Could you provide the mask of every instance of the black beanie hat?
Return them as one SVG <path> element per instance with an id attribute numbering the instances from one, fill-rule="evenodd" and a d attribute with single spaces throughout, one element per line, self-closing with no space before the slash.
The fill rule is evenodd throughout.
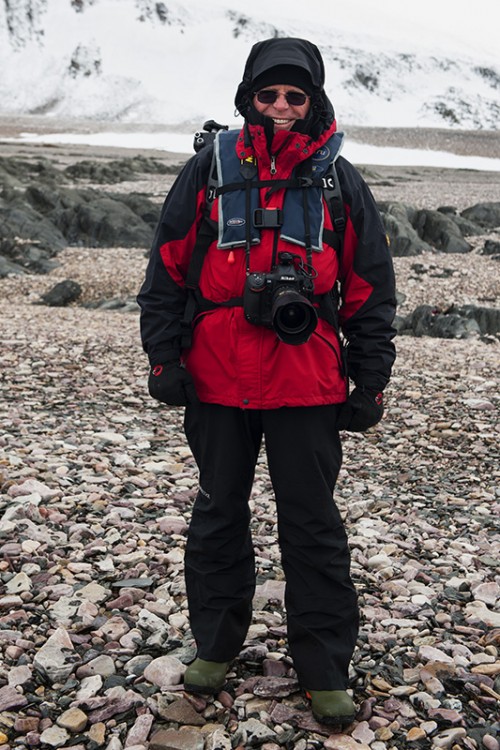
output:
<path id="1" fill-rule="evenodd" d="M 292 85 L 299 88 L 307 94 L 311 96 L 314 86 L 310 74 L 304 68 L 292 65 L 277 65 L 265 71 L 256 77 L 252 82 L 254 91 L 258 91 L 266 87 L 274 85 Z"/>

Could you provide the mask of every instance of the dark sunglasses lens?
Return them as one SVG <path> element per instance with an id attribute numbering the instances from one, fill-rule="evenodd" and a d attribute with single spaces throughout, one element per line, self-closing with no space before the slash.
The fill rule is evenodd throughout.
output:
<path id="1" fill-rule="evenodd" d="M 257 99 L 260 103 L 265 104 L 272 104 L 277 100 L 278 96 L 277 92 L 270 90 L 264 90 L 257 92 Z"/>
<path id="2" fill-rule="evenodd" d="M 273 90 L 264 90 L 257 92 L 256 96 L 258 101 L 263 104 L 272 104 L 278 99 L 278 93 Z M 306 95 L 300 92 L 287 92 L 285 97 L 289 105 L 294 106 L 300 106 L 304 105 L 307 99 Z"/>
<path id="3" fill-rule="evenodd" d="M 301 106 L 305 104 L 307 98 L 306 95 L 300 92 L 290 92 L 286 94 L 286 98 L 288 103 L 293 106 Z"/>

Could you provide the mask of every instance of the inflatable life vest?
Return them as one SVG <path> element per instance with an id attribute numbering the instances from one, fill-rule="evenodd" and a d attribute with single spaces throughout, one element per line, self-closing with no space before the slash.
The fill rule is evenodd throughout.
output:
<path id="1" fill-rule="evenodd" d="M 184 316 L 181 322 L 182 334 L 182 349 L 191 346 L 193 320 L 199 312 L 215 308 L 220 305 L 204 299 L 199 289 L 199 281 L 205 256 L 211 243 L 216 239 L 219 248 L 246 247 L 248 253 L 252 244 L 260 242 L 260 228 L 280 228 L 281 237 L 289 242 L 305 247 L 308 253 L 322 251 L 322 240 L 328 230 L 324 230 L 323 196 L 327 204 L 335 231 L 330 233 L 328 241 L 341 257 L 345 217 L 344 205 L 335 166 L 343 141 L 343 134 L 336 133 L 306 161 L 310 173 L 293 174 L 289 179 L 259 180 L 256 164 L 238 160 L 235 150 L 239 130 L 230 130 L 211 120 L 203 125 L 207 132 L 196 132 L 194 139 L 195 152 L 212 143 L 214 148 L 207 186 L 204 216 L 197 236 L 185 282 L 188 295 Z M 276 209 L 265 211 L 259 207 L 259 191 L 261 187 L 286 188 L 283 212 Z M 318 296 L 321 316 L 336 324 L 338 301 L 336 289 L 325 295 Z M 219 197 L 219 211 L 217 224 L 209 217 L 215 197 Z M 242 306 L 242 298 L 235 298 L 221 304 L 225 306 Z M 304 221 L 304 211 L 308 217 Z"/>

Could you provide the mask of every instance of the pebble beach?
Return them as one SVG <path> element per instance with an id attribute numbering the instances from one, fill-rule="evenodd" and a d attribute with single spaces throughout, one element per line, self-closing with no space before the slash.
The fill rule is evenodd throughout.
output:
<path id="1" fill-rule="evenodd" d="M 287 645 L 284 583 L 277 540 L 275 507 L 264 452 L 260 455 L 251 503 L 258 582 L 253 620 L 243 651 L 232 665 L 224 691 L 207 700 L 183 692 L 182 674 L 196 652 L 189 625 L 183 577 L 183 555 L 192 502 L 197 490 L 197 471 L 182 432 L 183 410 L 154 403 L 147 394 L 147 362 L 140 345 L 138 312 L 131 303 L 119 309 L 92 306 L 100 300 L 134 300 L 145 270 L 147 248 L 67 248 L 56 257 L 60 265 L 47 274 L 14 275 L 0 280 L 0 313 L 2 320 L 0 399 L 0 750 L 70 747 L 74 750 L 224 750 L 259 747 L 265 750 L 400 750 L 404 748 L 500 750 L 500 542 L 499 381 L 500 345 L 498 338 L 475 336 L 461 340 L 398 336 L 395 371 L 388 389 L 385 419 L 366 434 L 344 434 L 344 462 L 335 497 L 346 523 L 362 617 L 360 635 L 350 674 L 350 690 L 359 709 L 355 722 L 341 733 L 315 721 L 297 682 Z M 500 240 L 499 231 L 473 238 L 468 255 L 436 253 L 394 259 L 401 315 L 424 303 L 444 309 L 454 304 L 500 305 L 499 260 L 481 254 L 485 239 Z M 499 173 L 370 166 L 365 173 L 377 201 L 396 200 L 427 208 L 453 204 L 459 211 L 480 201 L 500 202 Z M 62 279 L 73 279 L 83 287 L 81 300 L 63 309 L 40 305 L 40 296 Z M 91 158 L 85 148 L 14 145 L 0 143 L 2 153 L 69 159 Z M 480 155 L 500 153 L 499 141 L 461 133 L 462 142 Z M 155 175 L 139 184 L 160 205 L 172 178 Z"/>

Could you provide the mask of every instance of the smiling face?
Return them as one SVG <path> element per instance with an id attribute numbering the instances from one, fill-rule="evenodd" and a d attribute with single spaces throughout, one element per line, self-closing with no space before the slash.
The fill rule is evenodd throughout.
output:
<path id="1" fill-rule="evenodd" d="M 274 125 L 274 132 L 281 130 L 291 130 L 296 120 L 303 119 L 307 116 L 310 108 L 310 99 L 301 88 L 291 85 L 284 85 L 277 84 L 268 86 L 260 91 L 274 91 L 277 95 L 277 99 L 272 103 L 264 103 L 258 100 L 258 92 L 254 94 L 253 101 L 254 106 L 257 111 L 265 116 L 272 118 Z M 298 105 L 291 104 L 285 96 L 292 92 L 303 94 L 307 97 L 304 104 Z"/>

